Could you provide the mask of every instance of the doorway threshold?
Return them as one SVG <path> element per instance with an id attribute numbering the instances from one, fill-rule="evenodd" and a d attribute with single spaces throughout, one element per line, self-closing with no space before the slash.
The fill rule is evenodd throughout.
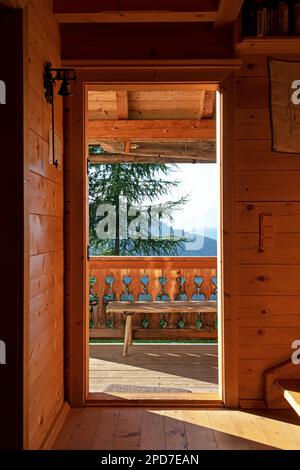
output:
<path id="1" fill-rule="evenodd" d="M 224 404 L 222 400 L 220 400 L 218 393 L 145 393 L 141 394 L 127 393 L 116 393 L 112 394 L 108 393 L 89 393 L 85 402 L 85 406 L 122 407 L 143 407 L 156 409 L 157 408 L 163 408 L 167 409 L 178 408 L 193 409 L 191 408 L 200 409 L 223 408 Z"/>

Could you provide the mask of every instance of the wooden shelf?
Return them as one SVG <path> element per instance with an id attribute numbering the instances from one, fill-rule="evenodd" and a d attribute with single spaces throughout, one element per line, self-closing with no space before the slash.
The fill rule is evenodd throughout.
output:
<path id="1" fill-rule="evenodd" d="M 246 53 L 250 54 L 253 53 L 257 54 L 258 53 L 264 54 L 265 53 L 275 53 L 280 54 L 284 53 L 293 54 L 300 54 L 300 36 L 283 36 L 277 37 L 273 36 L 266 36 L 264 37 L 246 37 L 236 44 L 236 51 L 242 53 Z"/>

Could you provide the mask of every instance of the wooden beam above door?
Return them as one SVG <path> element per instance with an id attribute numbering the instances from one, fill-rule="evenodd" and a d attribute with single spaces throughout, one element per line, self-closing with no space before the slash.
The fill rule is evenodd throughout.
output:
<path id="1" fill-rule="evenodd" d="M 116 92 L 117 110 L 117 115 L 119 120 L 124 120 L 128 119 L 129 112 L 128 99 L 128 92 L 124 90 L 122 92 L 122 90 Z"/>
<path id="2" fill-rule="evenodd" d="M 217 16 L 217 11 L 182 12 L 162 11 L 152 11 L 142 12 L 138 11 L 134 12 L 127 11 L 121 12 L 109 12 L 93 13 L 58 13 L 55 15 L 59 23 L 135 23 L 158 22 L 162 23 L 177 22 L 175 23 L 184 22 L 214 22 Z"/>
<path id="3" fill-rule="evenodd" d="M 142 1 L 122 0 L 88 0 L 82 1 L 54 0 L 54 12 L 59 23 L 132 23 L 155 22 L 214 22 L 217 16 L 218 10 L 218 0 L 204 0 L 200 2 L 197 0 L 186 0 L 183 2 L 180 0 L 161 0 L 158 2 L 147 0 Z"/>
<path id="4" fill-rule="evenodd" d="M 88 121 L 88 137 L 89 141 L 95 141 L 95 139 L 138 140 L 180 140 L 195 140 L 216 139 L 216 124 L 215 120 L 203 119 L 201 120 L 114 120 L 106 121 L 102 120 L 92 121 Z"/>
<path id="5" fill-rule="evenodd" d="M 180 23 L 214 23 L 216 27 L 232 23 L 237 19 L 243 4 L 243 0 L 200 0 L 161 0 L 156 2 L 152 0 L 110 0 L 79 0 L 75 1 L 63 0 L 54 0 L 53 7 L 56 18 L 59 23 L 71 23 L 75 24 L 84 23 Z"/>
<path id="6" fill-rule="evenodd" d="M 162 142 L 156 141 L 144 141 L 140 142 L 136 141 L 131 142 L 127 141 L 106 141 L 102 140 L 100 143 L 102 149 L 107 153 L 103 154 L 90 154 L 89 159 L 91 163 L 96 163 L 141 162 L 172 162 L 177 161 L 190 162 L 194 163 L 199 162 L 209 163 L 216 162 L 216 140 L 203 140 L 190 142 L 182 141 L 166 141 Z M 99 145 L 99 142 L 91 141 L 90 145 Z"/>

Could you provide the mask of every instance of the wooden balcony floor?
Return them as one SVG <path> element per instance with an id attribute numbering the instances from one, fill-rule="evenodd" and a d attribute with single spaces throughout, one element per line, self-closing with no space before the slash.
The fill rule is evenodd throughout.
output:
<path id="1" fill-rule="evenodd" d="M 136 408 L 107 408 L 92 407 L 83 409 L 72 409 L 53 447 L 54 450 L 180 450 L 265 450 L 280 449 L 293 450 L 300 449 L 300 434 L 299 417 L 292 411 L 287 410 L 269 411 L 263 410 L 250 412 L 235 410 L 151 410 Z"/>
<path id="2" fill-rule="evenodd" d="M 135 344 L 129 348 L 129 353 L 127 357 L 122 357 L 122 345 L 110 344 L 90 345 L 90 393 L 115 393 L 119 392 L 130 393 L 206 393 L 217 392 L 218 386 L 218 346 L 214 344 L 201 344 L 197 345 L 179 344 Z"/>

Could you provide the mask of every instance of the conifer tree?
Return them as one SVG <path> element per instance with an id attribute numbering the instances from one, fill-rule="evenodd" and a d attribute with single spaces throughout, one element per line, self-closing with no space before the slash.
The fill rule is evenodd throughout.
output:
<path id="1" fill-rule="evenodd" d="M 176 255 L 178 249 L 182 247 L 187 238 L 175 236 L 172 232 L 167 237 L 162 233 L 167 224 L 171 228 L 175 211 L 182 208 L 188 199 L 186 195 L 175 201 L 169 200 L 163 204 L 164 221 L 160 220 L 160 229 L 157 237 L 150 236 L 150 230 L 153 214 L 151 207 L 159 197 L 168 197 L 174 188 L 178 187 L 181 182 L 173 178 L 173 174 L 177 167 L 175 164 L 155 163 L 144 164 L 118 163 L 110 164 L 90 164 L 89 179 L 90 231 L 90 248 L 93 255 L 148 255 L 172 256 Z M 131 237 L 128 230 L 127 239 L 120 237 L 119 223 L 120 219 L 120 198 L 126 198 L 128 226 L 141 213 L 137 210 L 136 215 L 130 215 L 129 207 L 141 208 L 146 215 L 149 222 L 149 231 L 137 237 Z M 110 204 L 114 206 L 116 218 L 115 238 L 111 240 L 99 239 L 96 230 L 97 225 L 101 219 L 97 214 L 97 207 L 102 204 Z"/>

